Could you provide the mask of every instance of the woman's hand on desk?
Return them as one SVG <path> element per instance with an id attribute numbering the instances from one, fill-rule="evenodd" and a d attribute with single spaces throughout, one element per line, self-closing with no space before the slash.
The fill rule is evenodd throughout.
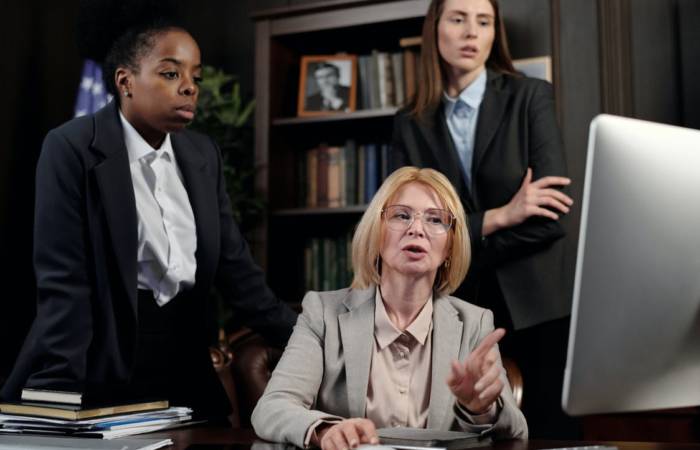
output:
<path id="1" fill-rule="evenodd" d="M 504 382 L 500 379 L 501 367 L 495 363 L 499 357 L 499 353 L 494 347 L 505 334 L 505 329 L 499 328 L 487 335 L 477 347 L 469 355 L 463 363 L 456 360 L 452 361 L 451 369 L 446 379 L 447 384 L 459 403 L 472 413 L 478 415 L 488 413 L 501 393 L 504 387 Z"/>
<path id="2" fill-rule="evenodd" d="M 356 418 L 354 419 L 346 419 L 341 422 L 328 427 L 324 427 L 316 432 L 323 450 L 346 450 L 357 447 L 361 444 L 379 444 L 379 439 L 374 423 L 367 419 Z"/>
<path id="3" fill-rule="evenodd" d="M 554 186 L 565 186 L 571 183 L 570 178 L 555 176 L 545 176 L 532 183 L 532 169 L 529 167 L 519 190 L 513 197 L 508 204 L 502 207 L 486 211 L 482 227 L 482 235 L 487 236 L 501 229 L 512 228 L 522 223 L 529 218 L 535 216 L 542 216 L 555 220 L 559 219 L 557 213 L 545 207 L 549 207 L 566 214 L 573 203 L 572 199 L 561 191 L 550 188 Z"/>

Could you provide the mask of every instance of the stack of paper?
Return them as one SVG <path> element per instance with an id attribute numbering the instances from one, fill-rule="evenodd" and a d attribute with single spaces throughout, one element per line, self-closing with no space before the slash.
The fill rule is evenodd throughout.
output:
<path id="1" fill-rule="evenodd" d="M 165 446 L 174 444 L 171 439 L 148 439 L 116 440 L 108 442 L 102 441 L 98 444 L 94 441 L 87 441 L 82 439 L 65 437 L 16 436 L 0 436 L 0 450 L 16 450 L 29 448 L 39 450 L 66 450 L 70 449 L 105 450 L 155 450 Z"/>
<path id="2" fill-rule="evenodd" d="M 39 434 L 43 435 L 87 437 L 107 439 L 111 439 L 138 434 L 147 433 L 167 428 L 171 428 L 185 424 L 191 419 L 192 409 L 184 407 L 172 407 L 163 410 L 90 419 L 68 420 L 5 414 L 0 414 L 0 433 L 7 434 Z"/>

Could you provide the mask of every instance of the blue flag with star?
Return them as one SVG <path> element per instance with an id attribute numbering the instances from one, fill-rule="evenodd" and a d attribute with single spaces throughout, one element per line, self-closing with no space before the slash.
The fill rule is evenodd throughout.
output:
<path id="1" fill-rule="evenodd" d="M 91 60 L 85 60 L 80 87 L 78 94 L 74 113 L 74 117 L 78 117 L 93 113 L 104 107 L 112 100 L 112 96 L 106 92 L 102 80 L 102 72 L 99 64 Z"/>

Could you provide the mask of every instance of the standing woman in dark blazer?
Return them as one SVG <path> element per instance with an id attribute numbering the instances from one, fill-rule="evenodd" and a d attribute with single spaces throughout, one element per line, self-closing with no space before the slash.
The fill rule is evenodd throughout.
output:
<path id="1" fill-rule="evenodd" d="M 99 396 L 167 397 L 172 405 L 192 406 L 197 416 L 222 419 L 231 412 L 229 403 L 215 372 L 209 354 L 206 329 L 208 300 L 214 285 L 251 326 L 279 345 L 284 345 L 296 321 L 296 314 L 271 293 L 233 219 L 223 177 L 221 153 L 211 138 L 185 129 L 195 114 L 201 76 L 200 50 L 191 35 L 178 23 L 169 0 L 92 0 L 82 3 L 77 17 L 77 37 L 82 56 L 102 63 L 105 87 L 115 100 L 93 115 L 77 118 L 51 131 L 45 140 L 37 167 L 34 248 L 34 265 L 37 282 L 37 316 L 12 373 L 1 393 L 6 400 L 19 399 L 22 387 L 79 391 Z"/>
<path id="2" fill-rule="evenodd" d="M 413 99 L 395 118 L 392 142 L 393 167 L 408 165 L 433 168 L 444 173 L 458 190 L 466 211 L 473 243 L 473 265 L 457 295 L 472 303 L 494 310 L 498 326 L 515 331 L 502 345 L 504 354 L 512 356 L 522 368 L 526 387 L 522 405 L 530 426 L 530 437 L 577 437 L 578 431 L 567 432 L 566 425 L 558 426 L 551 422 L 553 417 L 565 421 L 560 404 L 570 309 L 570 293 L 565 290 L 563 227 L 558 219 L 567 213 L 573 202 L 565 192 L 569 184 L 561 139 L 556 120 L 551 86 L 546 82 L 520 76 L 513 67 L 507 46 L 502 16 L 497 0 L 432 0 L 423 28 L 419 86 Z"/>

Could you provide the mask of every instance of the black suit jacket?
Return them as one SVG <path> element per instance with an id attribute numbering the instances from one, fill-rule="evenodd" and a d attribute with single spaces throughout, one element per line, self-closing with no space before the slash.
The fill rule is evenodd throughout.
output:
<path id="1" fill-rule="evenodd" d="M 37 168 L 34 243 L 34 265 L 37 282 L 37 316 L 2 394 L 5 399 L 17 399 L 22 387 L 87 389 L 128 384 L 133 370 L 138 338 L 137 277 L 137 214 L 128 158 L 117 104 L 113 102 L 95 114 L 73 120 L 50 132 L 46 137 Z M 183 333 L 196 343 L 197 354 L 164 369 L 176 371 L 186 364 L 194 364 L 199 368 L 193 384 L 204 384 L 202 394 L 226 403 L 226 396 L 212 367 L 205 332 L 208 299 L 214 285 L 251 327 L 256 328 L 280 346 L 286 342 L 296 321 L 296 314 L 276 298 L 265 284 L 263 271 L 254 264 L 246 243 L 233 220 L 224 181 L 220 151 L 210 137 L 187 130 L 170 136 L 193 210 L 197 229 L 196 278 L 191 298 L 195 299 Z"/>
<path id="2" fill-rule="evenodd" d="M 512 76 L 488 70 L 487 87 L 479 110 L 473 156 L 471 196 L 460 168 L 460 162 L 447 125 L 442 105 L 421 123 L 413 119 L 404 108 L 395 118 L 392 140 L 392 164 L 395 168 L 407 165 L 436 169 L 447 176 L 459 193 L 467 213 L 473 247 L 473 260 L 468 277 L 478 277 L 489 270 L 494 270 L 516 330 L 568 315 L 570 311 L 570 293 L 564 291 L 566 284 L 562 268 L 565 255 L 564 229 L 559 221 L 534 216 L 515 228 L 499 231 L 483 239 L 481 230 L 485 211 L 506 205 L 519 189 L 529 166 L 533 169 L 533 181 L 548 175 L 567 176 L 562 142 L 556 121 L 551 84 L 540 80 Z"/>

